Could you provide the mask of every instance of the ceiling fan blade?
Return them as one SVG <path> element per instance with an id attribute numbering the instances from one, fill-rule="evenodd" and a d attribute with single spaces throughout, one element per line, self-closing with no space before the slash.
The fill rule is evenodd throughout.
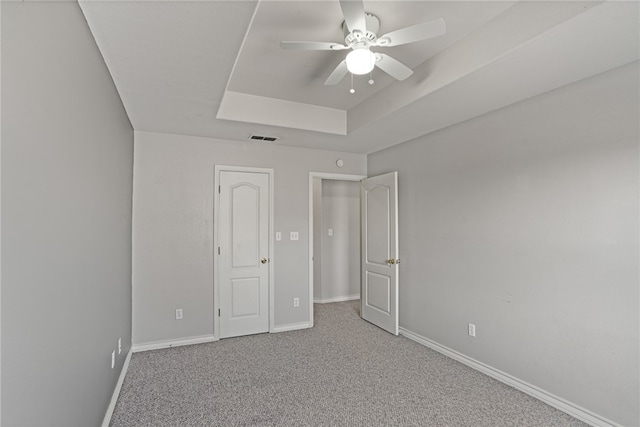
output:
<path id="1" fill-rule="evenodd" d="M 279 46 L 283 49 L 290 50 L 340 50 L 347 49 L 347 46 L 338 43 L 328 42 L 319 42 L 297 41 L 281 41 Z"/>
<path id="2" fill-rule="evenodd" d="M 363 0 L 340 0 L 340 4 L 347 27 L 350 31 L 359 30 L 366 34 L 366 20 Z"/>
<path id="3" fill-rule="evenodd" d="M 395 46 L 414 42 L 427 39 L 441 35 L 446 32 L 446 25 L 443 19 L 440 18 L 435 20 L 425 22 L 390 32 L 378 38 L 376 45 L 381 46 Z"/>
<path id="4" fill-rule="evenodd" d="M 323 85 L 335 85 L 339 83 L 344 77 L 348 71 L 347 67 L 346 60 L 342 60 L 329 76 Z"/>
<path id="5" fill-rule="evenodd" d="M 379 57 L 380 59 L 376 61 L 375 65 L 382 70 L 393 77 L 398 80 L 404 80 L 413 74 L 412 70 L 400 62 L 386 54 L 382 53 L 376 53 L 376 57 Z"/>

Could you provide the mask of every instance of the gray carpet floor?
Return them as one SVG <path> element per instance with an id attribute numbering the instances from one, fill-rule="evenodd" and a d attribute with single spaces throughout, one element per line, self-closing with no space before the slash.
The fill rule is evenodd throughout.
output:
<path id="1" fill-rule="evenodd" d="M 133 354 L 111 422 L 111 427 L 128 426 L 493 426 L 581 426 L 585 424 L 529 396 L 404 337 L 395 337 L 359 318 L 359 300 L 342 303 L 315 305 L 315 328 L 304 330 L 227 339 L 218 342 L 151 351 Z"/>

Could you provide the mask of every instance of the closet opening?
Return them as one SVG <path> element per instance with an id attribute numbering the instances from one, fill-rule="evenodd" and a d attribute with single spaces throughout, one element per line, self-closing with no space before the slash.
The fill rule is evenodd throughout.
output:
<path id="1" fill-rule="evenodd" d="M 355 300 L 360 298 L 361 255 L 360 250 L 360 181 L 366 176 L 310 173 L 310 207 L 309 211 L 310 261 L 309 269 L 310 295 L 310 324 L 313 325 L 313 304 Z"/>

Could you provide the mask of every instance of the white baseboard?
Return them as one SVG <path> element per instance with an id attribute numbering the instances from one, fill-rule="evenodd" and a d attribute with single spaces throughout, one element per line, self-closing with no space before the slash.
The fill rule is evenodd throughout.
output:
<path id="1" fill-rule="evenodd" d="M 331 298 L 321 299 L 323 298 L 318 299 L 314 298 L 313 302 L 322 304 L 327 303 L 341 302 L 360 299 L 360 294 L 356 294 L 354 295 L 344 296 Z"/>
<path id="2" fill-rule="evenodd" d="M 287 325 L 278 326 L 274 327 L 270 332 L 275 333 L 290 331 L 304 329 L 309 328 L 311 327 L 309 322 L 301 322 L 303 323 L 285 324 Z"/>
<path id="3" fill-rule="evenodd" d="M 103 420 L 102 427 L 108 427 L 110 423 L 115 407 L 118 398 L 122 387 L 123 382 L 127 372 L 132 353 L 130 349 L 126 357 L 120 374 L 115 388 L 113 392 L 111 400 L 106 412 L 105 416 Z"/>
<path id="4" fill-rule="evenodd" d="M 132 352 L 134 353 L 152 350 L 174 347 L 197 344 L 205 343 L 209 342 L 218 341 L 218 338 L 213 335 L 205 335 L 203 336 L 198 336 L 192 337 L 176 340 L 167 340 L 151 342 L 139 344 L 134 344 L 132 347 Z"/>
<path id="5" fill-rule="evenodd" d="M 399 328 L 399 333 L 408 338 L 464 364 L 493 378 L 532 396 L 537 399 L 578 419 L 591 425 L 601 427 L 620 427 L 620 425 L 579 406 L 519 379 L 449 348 L 429 339 L 417 334 L 403 328 Z"/>

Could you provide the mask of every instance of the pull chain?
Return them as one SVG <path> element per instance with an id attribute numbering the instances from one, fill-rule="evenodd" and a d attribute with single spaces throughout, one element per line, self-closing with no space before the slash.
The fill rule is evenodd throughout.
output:
<path id="1" fill-rule="evenodd" d="M 356 93 L 355 92 L 355 90 L 353 86 L 353 74 L 351 74 L 351 88 L 349 92 L 352 94 Z"/>

